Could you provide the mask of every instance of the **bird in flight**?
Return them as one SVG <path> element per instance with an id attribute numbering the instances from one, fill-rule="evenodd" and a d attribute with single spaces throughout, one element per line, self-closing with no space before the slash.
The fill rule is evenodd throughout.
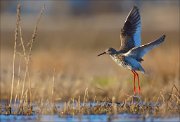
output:
<path id="1" fill-rule="evenodd" d="M 102 53 L 97 56 L 100 56 L 104 54 L 107 54 L 119 65 L 127 69 L 131 70 L 132 74 L 133 72 L 134 79 L 133 77 L 134 89 L 134 94 L 136 94 L 136 78 L 138 82 L 138 94 L 140 94 L 140 85 L 139 74 L 136 72 L 139 71 L 145 74 L 145 71 L 141 65 L 141 63 L 143 60 L 143 56 L 155 47 L 162 43 L 165 39 L 165 35 L 163 35 L 159 38 L 154 41 L 151 42 L 144 45 L 141 45 L 141 19 L 140 15 L 139 10 L 135 5 L 129 13 L 126 19 L 123 27 L 121 30 L 120 35 L 121 45 L 119 50 L 115 50 L 114 48 L 109 48 Z"/>

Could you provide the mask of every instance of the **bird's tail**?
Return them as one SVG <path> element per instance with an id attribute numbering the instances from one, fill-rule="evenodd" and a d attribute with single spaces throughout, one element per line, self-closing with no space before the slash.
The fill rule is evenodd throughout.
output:
<path id="1" fill-rule="evenodd" d="M 140 68 L 138 69 L 141 73 L 145 74 L 145 70 L 144 69 L 141 65 L 137 68 Z"/>
<path id="2" fill-rule="evenodd" d="M 162 36 L 156 40 L 147 44 L 143 45 L 142 46 L 131 49 L 127 54 L 128 55 L 129 55 L 137 59 L 140 59 L 147 53 L 155 47 L 161 44 L 164 40 L 166 36 L 164 35 Z"/>

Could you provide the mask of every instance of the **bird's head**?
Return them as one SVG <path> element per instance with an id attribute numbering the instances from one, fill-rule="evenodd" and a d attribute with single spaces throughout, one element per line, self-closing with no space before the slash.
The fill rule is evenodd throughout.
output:
<path id="1" fill-rule="evenodd" d="M 113 48 L 109 48 L 107 49 L 102 53 L 101 53 L 97 56 L 100 56 L 104 54 L 107 54 L 112 55 L 116 53 L 117 51 Z"/>

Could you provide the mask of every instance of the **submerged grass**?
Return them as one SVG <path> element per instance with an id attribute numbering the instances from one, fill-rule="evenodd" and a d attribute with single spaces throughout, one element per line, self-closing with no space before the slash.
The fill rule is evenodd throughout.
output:
<path id="1" fill-rule="evenodd" d="M 126 113 L 136 114 L 140 114 L 146 116 L 163 117 L 174 116 L 178 116 L 180 111 L 179 106 L 180 108 L 180 96 L 179 91 L 175 85 L 174 85 L 171 92 L 167 93 L 163 92 L 159 93 L 159 96 L 157 97 L 155 102 L 149 101 L 145 99 L 141 98 L 141 96 L 137 95 L 128 96 L 120 102 L 116 101 L 116 97 L 112 97 L 112 99 L 108 98 L 107 97 L 101 100 L 96 100 L 96 97 L 92 102 L 89 97 L 88 88 L 84 90 L 84 96 L 82 97 L 72 98 L 67 101 L 63 102 L 63 101 L 56 102 L 50 99 L 42 100 L 38 101 L 34 101 L 33 105 L 27 104 L 22 104 L 18 103 L 14 104 L 14 106 L 5 105 L 1 105 L 1 114 L 10 115 L 10 114 L 15 115 L 19 115 L 48 114 L 57 114 L 61 117 L 80 115 L 88 115 L 105 114 L 109 114 L 107 115 Z"/>
<path id="2" fill-rule="evenodd" d="M 147 101 L 143 99 L 138 95 L 127 96 L 126 98 L 121 101 L 123 102 L 117 102 L 115 99 L 115 97 L 112 97 L 112 99 L 106 98 L 102 101 L 96 101 L 91 102 L 88 100 L 85 102 L 81 103 L 79 99 L 73 99 L 64 104 L 63 108 L 59 111 L 60 116 L 72 115 L 93 114 L 116 114 L 125 113 L 140 114 L 144 115 L 163 116 L 178 115 L 180 111 L 179 106 L 180 108 L 180 95 L 178 90 L 176 86 L 174 85 L 172 88 L 172 89 L 171 93 L 166 94 L 161 92 L 156 100 L 156 102 L 148 101 Z M 89 96 L 86 93 L 85 91 L 85 96 Z M 166 95 L 170 95 L 169 96 L 165 98 Z M 86 98 L 87 99 L 88 99 L 88 97 Z"/>

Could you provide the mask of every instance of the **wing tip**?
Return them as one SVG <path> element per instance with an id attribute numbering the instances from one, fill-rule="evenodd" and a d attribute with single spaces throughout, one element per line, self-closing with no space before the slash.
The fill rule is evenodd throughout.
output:
<path id="1" fill-rule="evenodd" d="M 139 8 L 135 5 L 134 5 L 132 10 L 134 10 L 134 9 L 138 11 L 139 11 Z"/>
<path id="2" fill-rule="evenodd" d="M 134 5 L 133 8 L 138 9 L 137 5 Z"/>
<path id="3" fill-rule="evenodd" d="M 139 14 L 139 9 L 135 4 L 130 11 L 126 19 L 127 21 L 127 19 L 131 14 L 135 12 L 135 13 L 138 12 Z"/>
<path id="4" fill-rule="evenodd" d="M 161 40 L 164 41 L 166 37 L 165 33 L 164 35 L 161 36 Z"/>
<path id="5" fill-rule="evenodd" d="M 162 38 L 165 38 L 166 37 L 165 33 L 163 36 L 162 34 Z"/>
<path id="6" fill-rule="evenodd" d="M 163 42 L 165 41 L 166 34 L 165 36 L 165 34 L 163 35 L 154 41 L 149 43 L 152 43 L 152 45 L 158 45 Z"/>

